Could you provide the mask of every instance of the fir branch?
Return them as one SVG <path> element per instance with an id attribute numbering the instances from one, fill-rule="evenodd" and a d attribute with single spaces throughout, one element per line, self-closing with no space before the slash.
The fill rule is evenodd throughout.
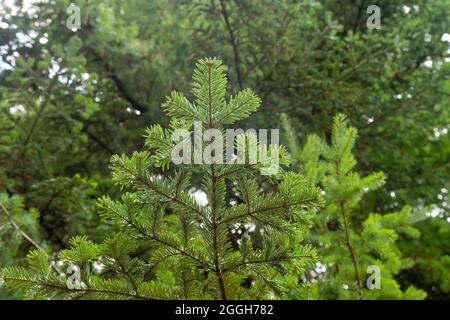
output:
<path id="1" fill-rule="evenodd" d="M 176 195 L 168 194 L 161 190 L 155 187 L 154 184 L 151 184 L 148 179 L 146 179 L 139 175 L 135 175 L 130 169 L 125 166 L 119 163 L 118 164 L 119 166 L 130 175 L 133 177 L 136 182 L 140 182 L 141 183 L 151 190 L 164 197 L 167 201 L 174 202 L 175 202 L 181 205 L 194 212 L 203 218 L 205 222 L 209 221 L 209 220 L 202 211 L 187 203 L 178 198 Z"/>
<path id="2" fill-rule="evenodd" d="M 6 217 L 9 223 L 17 233 L 18 233 L 30 244 L 36 249 L 39 250 L 44 253 L 52 268 L 55 271 L 59 274 L 62 274 L 61 270 L 55 265 L 53 261 L 51 256 L 30 236 L 24 231 L 21 229 L 7 209 L 4 205 L 4 204 L 0 202 L 0 208 Z"/>
<path id="3" fill-rule="evenodd" d="M 237 77 L 239 88 L 241 88 L 242 90 L 243 85 L 241 73 L 240 63 L 239 52 L 238 44 L 233 30 L 231 26 L 227 9 L 223 0 L 220 0 L 221 10 L 224 20 L 227 29 L 230 37 L 230 41 L 233 49 L 234 60 L 235 64 Z"/>
<path id="4" fill-rule="evenodd" d="M 229 223 L 233 221 L 241 219 L 247 217 L 255 217 L 255 215 L 267 212 L 274 211 L 281 209 L 287 209 L 294 206 L 313 204 L 317 203 L 317 199 L 311 199 L 307 200 L 304 200 L 291 203 L 287 203 L 270 207 L 262 208 L 234 216 L 232 216 L 221 221 L 220 224 Z"/>
<path id="5" fill-rule="evenodd" d="M 282 262 L 305 259 L 314 259 L 316 255 L 314 254 L 310 254 L 312 255 L 302 255 L 284 256 L 274 257 L 267 259 L 253 260 L 247 261 L 243 261 L 240 263 L 234 266 L 234 268 L 238 268 L 248 266 L 246 265 L 259 264 L 271 264 L 277 262 Z"/>
<path id="6" fill-rule="evenodd" d="M 44 252 L 46 251 L 34 240 L 25 232 L 19 227 L 5 206 L 0 201 L 0 208 L 5 215 L 9 223 L 14 229 L 17 232 L 29 243 L 36 249 L 41 250 Z"/>

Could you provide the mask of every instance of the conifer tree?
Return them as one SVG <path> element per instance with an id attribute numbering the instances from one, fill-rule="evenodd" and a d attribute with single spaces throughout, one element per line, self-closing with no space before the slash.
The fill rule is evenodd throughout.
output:
<path id="1" fill-rule="evenodd" d="M 410 240 L 420 237 L 420 232 L 412 225 L 422 218 L 421 212 L 413 212 L 412 207 L 406 206 L 398 212 L 383 214 L 364 212 L 363 198 L 368 193 L 384 185 L 385 177 L 381 171 L 362 177 L 355 170 L 357 162 L 352 152 L 358 130 L 349 126 L 346 117 L 339 113 L 334 119 L 330 144 L 316 135 L 309 135 L 303 148 L 298 147 L 295 133 L 286 116 L 282 116 L 283 125 L 286 130 L 287 143 L 298 170 L 302 171 L 310 182 L 320 185 L 324 192 L 325 205 L 314 218 L 315 223 L 308 238 L 317 245 L 320 262 L 305 278 L 314 283 L 316 297 L 328 299 L 424 299 L 426 293 L 411 286 L 402 291 L 394 276 L 402 270 L 412 266 L 412 260 L 404 257 L 398 248 L 396 242 L 401 235 Z M 374 274 L 379 271 L 379 283 Z"/>
<path id="2" fill-rule="evenodd" d="M 26 210 L 24 204 L 24 198 L 17 195 L 11 195 L 7 187 L 10 181 L 4 172 L 0 164 L 0 264 L 2 267 L 13 265 L 25 257 L 27 252 L 31 247 L 40 248 L 40 246 L 35 240 L 41 237 L 39 226 L 39 212 L 34 209 Z M 11 144 L 14 128 L 14 124 L 2 113 L 0 113 L 0 154 L 10 154 L 11 150 Z M 10 295 L 0 287 L 0 300 L 15 297 Z"/>
<path id="3" fill-rule="evenodd" d="M 223 125 L 230 124 L 247 117 L 259 107 L 260 101 L 252 90 L 246 89 L 225 100 L 227 81 L 221 60 L 204 58 L 198 62 L 194 71 L 192 89 L 193 103 L 179 92 L 172 92 L 163 107 L 171 119 L 169 130 L 155 124 L 146 131 L 146 150 L 129 155 L 114 155 L 111 160 L 113 181 L 126 191 L 117 201 L 105 196 L 97 201 L 105 224 L 109 224 L 117 231 L 100 244 L 93 243 L 84 236 L 71 239 L 69 248 L 59 253 L 59 263 L 49 265 L 48 257 L 43 250 L 32 251 L 28 256 L 29 267 L 9 267 L 1 269 L 0 276 L 7 287 L 24 291 L 27 298 L 118 299 L 261 299 L 272 297 L 283 298 L 298 287 L 298 280 L 307 265 L 317 259 L 313 246 L 303 244 L 303 235 L 310 226 L 312 217 L 321 203 L 320 190 L 310 185 L 301 174 L 282 171 L 266 180 L 277 188 L 276 192 L 262 194 L 254 175 L 268 164 L 262 163 L 248 164 L 185 164 L 171 167 L 171 153 L 178 140 L 172 138 L 177 129 L 185 129 L 192 133 L 194 121 L 199 121 L 204 129 L 224 129 Z M 188 192 L 193 174 L 202 179 L 201 187 L 207 196 L 208 205 L 202 205 Z M 251 232 L 241 226 L 250 224 L 261 232 L 258 242 L 252 240 Z M 238 203 L 226 203 L 226 192 L 234 193 L 239 199 Z M 282 146 L 276 146 L 282 163 L 287 164 L 286 154 Z M 234 243 L 230 236 L 238 228 L 242 234 Z M 245 134 L 250 142 L 256 140 L 249 135 Z M 251 146 L 268 147 L 257 143 Z M 157 174 L 162 169 L 165 176 Z M 69 266 L 69 277 L 65 272 Z"/>
<path id="4" fill-rule="evenodd" d="M 17 195 L 9 196 L 5 193 L 0 192 L 0 265 L 4 267 L 13 265 L 24 259 L 28 250 L 33 249 L 41 249 L 41 245 L 37 242 L 41 237 L 38 219 L 39 219 L 39 212 L 35 209 L 25 210 L 23 198 Z M 13 297 L 0 286 L 0 299 L 5 299 Z"/>

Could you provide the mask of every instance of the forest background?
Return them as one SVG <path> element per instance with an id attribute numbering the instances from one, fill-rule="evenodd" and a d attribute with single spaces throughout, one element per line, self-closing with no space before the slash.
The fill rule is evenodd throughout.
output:
<path id="1" fill-rule="evenodd" d="M 384 185 L 362 197 L 354 211 L 354 226 L 360 224 L 372 213 L 400 212 L 407 204 L 414 214 L 411 222 L 420 235 L 399 234 L 397 245 L 403 256 L 410 258 L 408 267 L 394 275 L 402 290 L 412 286 L 425 291 L 427 299 L 448 299 L 450 290 L 450 204 L 449 200 L 450 146 L 449 138 L 450 120 L 450 0 L 384 1 L 351 0 L 331 1 L 246 0 L 242 1 L 211 0 L 179 1 L 117 0 L 73 1 L 80 11 L 80 28 L 68 29 L 68 20 L 75 12 L 67 10 L 72 2 L 62 0 L 40 1 L 1 0 L 0 9 L 0 202 L 4 208 L 0 222 L 0 267 L 22 265 L 29 250 L 39 246 L 51 254 L 67 247 L 70 238 L 83 234 L 93 241 L 102 241 L 109 233 L 109 225 L 103 223 L 98 213 L 97 198 L 107 194 L 115 199 L 121 192 L 112 182 L 109 165 L 112 154 L 127 154 L 143 149 L 145 129 L 154 124 L 168 125 L 169 121 L 162 108 L 166 96 L 173 90 L 189 93 L 193 68 L 201 57 L 217 57 L 223 61 L 228 79 L 228 92 L 232 94 L 249 87 L 262 99 L 260 110 L 248 118 L 233 124 L 235 128 L 281 128 L 282 141 L 294 155 L 293 139 L 303 146 L 311 133 L 329 141 L 334 116 L 339 113 L 346 115 L 350 125 L 359 131 L 353 151 L 357 160 L 356 170 L 363 176 L 382 170 L 387 178 Z M 375 4 L 380 8 L 381 18 L 379 28 L 369 28 L 367 7 Z M 1 287 L 1 298 L 21 298 L 19 294 Z M 202 198 L 200 181 L 191 186 L 191 193 Z M 301 170 L 302 164 L 298 155 L 296 165 Z"/>

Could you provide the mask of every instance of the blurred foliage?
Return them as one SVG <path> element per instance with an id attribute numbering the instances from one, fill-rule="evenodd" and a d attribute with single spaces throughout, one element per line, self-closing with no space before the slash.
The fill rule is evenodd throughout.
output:
<path id="1" fill-rule="evenodd" d="M 427 292 L 428 299 L 449 298 L 449 237 L 450 143 L 449 139 L 450 119 L 449 97 L 450 87 L 450 4 L 449 0 L 377 1 L 381 9 L 381 28 L 372 30 L 366 27 L 368 0 L 297 0 L 245 0 L 241 1 L 211 0 L 128 0 L 75 1 L 81 11 L 81 30 L 73 31 L 66 27 L 68 0 L 32 1 L 13 0 L 0 3 L 0 191 L 2 203 L 8 211 L 34 216 L 33 222 L 22 227 L 50 254 L 65 247 L 72 235 L 81 234 L 92 240 L 104 239 L 110 227 L 100 224 L 94 200 L 102 194 L 119 195 L 109 176 L 108 163 L 111 155 L 142 149 L 144 129 L 153 124 L 169 125 L 169 121 L 162 111 L 163 98 L 173 89 L 188 93 L 194 63 L 203 56 L 216 56 L 224 61 L 229 79 L 228 92 L 233 94 L 250 86 L 262 100 L 261 111 L 231 126 L 247 128 L 280 128 L 280 113 L 285 113 L 291 122 L 296 140 L 303 146 L 312 132 L 326 140 L 330 138 L 329 125 L 333 116 L 341 111 L 360 133 L 353 150 L 357 163 L 355 169 L 363 177 L 382 170 L 386 176 L 386 184 L 363 196 L 359 204 L 361 214 L 353 223 L 362 226 L 372 212 L 403 212 L 405 205 L 411 206 L 413 211 L 429 208 L 430 218 L 418 221 L 412 226 L 420 232 L 420 237 L 414 239 L 400 235 L 396 243 L 403 256 L 413 260 L 411 267 L 394 275 L 402 290 L 412 285 Z M 26 240 L 5 256 L 0 256 L 0 264 L 21 263 L 30 247 Z M 14 231 L 5 227 L 2 232 Z"/>
<path id="2" fill-rule="evenodd" d="M 424 299 L 427 293 L 412 286 L 403 289 L 394 277 L 403 270 L 411 268 L 414 262 L 411 258 L 404 257 L 397 243 L 400 236 L 404 236 L 409 242 L 420 238 L 420 231 L 413 225 L 424 218 L 424 210 L 413 212 L 411 207 L 406 206 L 398 212 L 383 214 L 364 212 L 361 203 L 365 196 L 385 184 L 385 176 L 381 171 L 362 177 L 354 170 L 357 163 L 352 151 L 356 141 L 357 130 L 349 126 L 346 118 L 341 113 L 334 117 L 330 145 L 315 135 L 310 135 L 302 149 L 298 145 L 287 117 L 284 113 L 282 120 L 293 158 L 297 165 L 297 170 L 304 171 L 309 181 L 320 186 L 323 190 L 325 204 L 315 217 L 315 224 L 308 239 L 317 247 L 321 261 L 303 277 L 303 281 L 318 287 L 319 297 L 329 299 Z M 373 275 L 375 269 L 379 276 L 378 280 Z"/>
<path id="3" fill-rule="evenodd" d="M 207 164 L 183 163 L 173 175 L 157 176 L 150 174 L 157 167 L 164 167 L 164 155 L 169 159 L 174 146 L 173 136 L 176 129 L 191 130 L 197 121 L 205 128 L 220 131 L 224 125 L 246 118 L 259 107 L 260 100 L 251 90 L 245 89 L 226 102 L 225 97 L 227 82 L 223 65 L 219 59 L 199 59 L 193 77 L 192 92 L 196 102 L 189 102 L 182 93 L 174 91 L 167 99 L 163 109 L 173 118 L 172 128 L 164 130 L 157 124 L 148 130 L 146 142 L 148 150 L 133 153 L 131 157 L 115 155 L 111 160 L 113 182 L 127 191 L 118 202 L 104 195 L 98 202 L 104 222 L 111 224 L 119 230 L 99 245 L 79 236 L 70 239 L 70 248 L 61 251 L 58 257 L 61 262 L 76 265 L 81 271 L 76 287 L 71 287 L 59 270 L 52 270 L 42 250 L 32 251 L 27 257 L 29 269 L 15 266 L 0 269 L 0 276 L 7 287 L 24 292 L 26 298 L 59 299 L 63 298 L 120 299 L 265 299 L 272 297 L 283 298 L 291 290 L 302 286 L 297 280 L 307 266 L 316 260 L 315 248 L 303 244 L 303 232 L 309 228 L 311 217 L 321 204 L 320 190 L 310 184 L 300 173 L 282 172 L 275 183 L 278 192 L 258 194 L 259 187 L 254 178 L 257 172 L 267 167 L 266 163 L 238 164 L 234 162 L 222 164 L 211 163 Z M 243 234 L 236 248 L 229 234 L 237 232 L 243 224 L 257 225 L 264 233 L 257 245 L 253 244 L 250 233 Z M 207 205 L 200 205 L 188 190 L 192 174 L 202 175 L 202 186 L 208 198 Z M 234 205 L 225 202 L 227 181 L 234 183 L 236 193 L 242 203 Z M 102 264 L 102 275 L 95 271 L 94 263 Z M 150 253 L 142 259 L 138 252 L 143 248 Z"/>

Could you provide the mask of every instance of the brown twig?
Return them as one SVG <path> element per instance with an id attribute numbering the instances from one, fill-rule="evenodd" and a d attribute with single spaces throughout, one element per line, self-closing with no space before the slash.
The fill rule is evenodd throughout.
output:
<path id="1" fill-rule="evenodd" d="M 51 263 L 51 267 L 59 274 L 63 273 L 52 263 L 53 262 L 52 258 L 41 246 L 24 231 L 19 227 L 19 226 L 14 220 L 12 216 L 6 207 L 0 202 L 0 208 L 6 217 L 9 223 L 13 228 L 16 232 L 18 232 L 26 241 L 32 245 L 35 249 L 40 250 L 46 255 L 47 258 Z"/>
<path id="2" fill-rule="evenodd" d="M 231 26 L 231 24 L 229 20 L 229 16 L 225 5 L 223 1 L 221 0 L 220 2 L 221 8 L 221 12 L 225 22 L 225 24 L 229 34 L 231 45 L 232 45 L 235 64 L 238 83 L 239 84 L 239 88 L 242 89 L 243 87 L 241 72 L 240 67 L 239 49 L 234 32 Z"/>

